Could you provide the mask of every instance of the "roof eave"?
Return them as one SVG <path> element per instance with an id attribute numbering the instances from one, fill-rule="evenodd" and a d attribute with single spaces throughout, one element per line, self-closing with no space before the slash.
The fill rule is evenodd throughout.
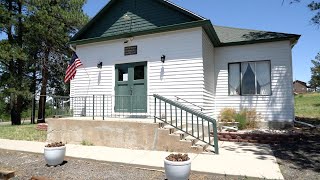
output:
<path id="1" fill-rule="evenodd" d="M 71 41 L 75 41 L 81 34 L 82 36 L 82 33 L 88 29 L 100 16 L 102 14 L 109 8 L 110 8 L 110 6 L 117 0 L 111 0 L 99 11 L 98 12 L 91 20 L 90 18 L 90 21 L 75 34 L 71 39 Z"/>
<path id="2" fill-rule="evenodd" d="M 186 15 L 190 16 L 199 20 L 207 20 L 207 19 L 195 13 L 180 6 L 168 0 L 157 0 L 161 2 L 161 3 L 165 3 L 171 7 L 185 14 Z"/>
<path id="3" fill-rule="evenodd" d="M 295 35 L 295 37 L 291 39 L 291 48 L 293 48 L 298 42 L 301 36 L 302 35 Z"/>
<path id="4" fill-rule="evenodd" d="M 207 20 L 207 22 L 203 27 L 204 29 L 211 41 L 215 48 L 216 47 L 217 47 L 221 45 L 220 39 L 219 39 L 217 34 L 213 27 L 213 26 L 210 20 Z"/>

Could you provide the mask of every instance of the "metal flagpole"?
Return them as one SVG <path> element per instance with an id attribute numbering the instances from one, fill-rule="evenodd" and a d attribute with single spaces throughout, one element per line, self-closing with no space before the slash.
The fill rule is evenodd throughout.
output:
<path id="1" fill-rule="evenodd" d="M 89 88 L 90 90 L 91 79 L 88 72 L 87 72 L 86 68 L 82 63 L 83 68 L 87 75 L 89 80 L 88 88 L 87 89 L 86 96 L 88 96 Z M 71 45 L 69 46 L 72 51 L 75 52 L 77 51 L 71 46 L 73 45 Z"/>
<path id="2" fill-rule="evenodd" d="M 91 83 L 91 79 L 87 70 L 86 71 L 86 67 L 82 64 L 83 68 L 87 75 L 89 80 L 89 83 L 87 87 L 87 91 L 85 97 L 84 96 L 85 100 L 86 102 L 86 98 L 87 99 L 90 88 Z M 70 48 L 73 52 L 77 52 L 76 51 L 70 44 Z M 86 117 L 86 112 L 84 112 L 84 113 Z M 82 115 L 82 112 L 81 113 Z"/>

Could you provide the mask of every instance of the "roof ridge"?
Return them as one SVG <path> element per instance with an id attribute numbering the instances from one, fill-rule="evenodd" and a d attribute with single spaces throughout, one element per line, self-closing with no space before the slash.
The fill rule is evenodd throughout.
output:
<path id="1" fill-rule="evenodd" d="M 199 18 L 203 20 L 208 20 L 208 19 L 204 17 L 193 12 L 192 11 L 182 7 L 183 6 L 180 6 L 168 0 L 163 0 L 163 1 L 172 5 L 186 12 L 198 17 Z"/>

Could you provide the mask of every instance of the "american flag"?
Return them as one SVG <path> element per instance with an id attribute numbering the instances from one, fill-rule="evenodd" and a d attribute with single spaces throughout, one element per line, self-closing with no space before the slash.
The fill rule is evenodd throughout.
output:
<path id="1" fill-rule="evenodd" d="M 75 77 L 76 73 L 76 69 L 81 66 L 83 65 L 75 52 L 74 52 L 71 59 L 69 63 L 66 71 L 66 75 L 64 81 L 66 83 L 73 79 Z"/>

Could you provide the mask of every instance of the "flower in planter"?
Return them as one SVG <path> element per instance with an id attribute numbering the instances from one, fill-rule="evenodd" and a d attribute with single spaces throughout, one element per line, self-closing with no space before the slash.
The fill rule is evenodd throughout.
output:
<path id="1" fill-rule="evenodd" d="M 55 166 L 59 165 L 63 163 L 66 152 L 66 145 L 61 142 L 55 142 L 53 143 L 47 144 L 44 148 L 44 157 L 48 166 Z"/>
<path id="2" fill-rule="evenodd" d="M 44 147 L 61 147 L 66 145 L 61 142 L 55 142 L 53 143 L 48 144 Z"/>
<path id="3" fill-rule="evenodd" d="M 181 162 L 182 161 L 186 161 L 190 160 L 190 157 L 189 159 L 188 154 L 183 154 L 185 155 L 179 154 L 171 154 L 165 158 L 167 159 L 165 160 L 172 161 L 177 161 Z"/>

